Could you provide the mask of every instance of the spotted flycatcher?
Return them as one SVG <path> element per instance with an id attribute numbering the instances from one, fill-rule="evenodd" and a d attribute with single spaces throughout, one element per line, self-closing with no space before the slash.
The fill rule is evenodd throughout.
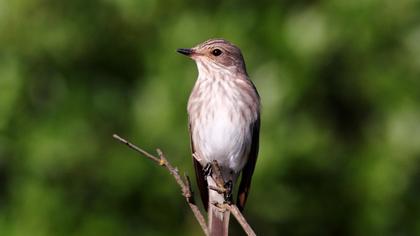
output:
<path id="1" fill-rule="evenodd" d="M 198 69 L 198 77 L 188 101 L 188 107 L 189 127 L 192 151 L 195 157 L 194 162 L 196 176 L 202 200 L 209 213 L 209 227 L 210 235 L 227 235 L 229 219 L 229 213 L 222 212 L 216 207 L 215 203 L 223 204 L 226 200 L 226 195 L 207 187 L 217 185 L 204 168 L 215 159 L 220 167 L 222 178 L 233 187 L 239 175 L 242 171 L 236 205 L 242 210 L 246 202 L 257 158 L 259 142 L 260 114 L 260 99 L 257 91 L 247 74 L 244 60 L 239 48 L 226 40 L 220 39 L 210 39 L 192 48 L 176 50 L 191 58 L 196 62 Z"/>

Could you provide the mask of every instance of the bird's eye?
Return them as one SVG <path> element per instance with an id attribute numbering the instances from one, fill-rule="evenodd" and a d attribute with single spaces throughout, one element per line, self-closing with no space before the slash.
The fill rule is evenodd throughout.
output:
<path id="1" fill-rule="evenodd" d="M 214 56 L 218 56 L 222 54 L 222 51 L 219 49 L 214 49 L 212 52 L 212 53 Z"/>

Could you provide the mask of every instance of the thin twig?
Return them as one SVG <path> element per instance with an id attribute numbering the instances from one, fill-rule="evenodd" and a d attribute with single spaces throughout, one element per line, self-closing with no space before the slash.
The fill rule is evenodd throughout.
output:
<path id="1" fill-rule="evenodd" d="M 113 134 L 113 138 L 114 138 L 123 143 L 132 149 L 138 152 L 144 156 L 158 163 L 160 163 L 160 159 L 152 155 L 140 148 L 126 140 L 122 138 L 116 134 Z"/>
<path id="2" fill-rule="evenodd" d="M 243 216 L 241 212 L 235 204 L 229 205 L 230 204 L 226 204 L 228 209 L 240 224 L 248 236 L 256 236 L 256 234 L 248 223 L 244 216 Z"/>
<path id="3" fill-rule="evenodd" d="M 122 138 L 116 134 L 114 134 L 113 137 L 114 138 L 142 155 L 155 162 L 161 166 L 165 167 L 174 178 L 177 183 L 181 188 L 182 194 L 185 198 L 195 217 L 199 223 L 205 235 L 208 235 L 208 228 L 205 220 L 198 207 L 195 203 L 194 197 L 191 190 L 191 184 L 188 177 L 186 176 L 186 180 L 184 181 L 179 173 L 178 169 L 173 167 L 160 149 L 156 149 L 159 157 L 157 157 L 151 154 L 138 147 L 125 139 Z"/>
<path id="4" fill-rule="evenodd" d="M 220 194 L 222 194 L 226 193 L 226 189 L 224 188 L 223 188 L 216 186 L 208 185 L 208 188 L 211 190 L 213 190 Z"/>

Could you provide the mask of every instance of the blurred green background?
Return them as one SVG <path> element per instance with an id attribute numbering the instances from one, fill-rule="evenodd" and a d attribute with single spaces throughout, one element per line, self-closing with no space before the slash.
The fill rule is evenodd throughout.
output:
<path id="1" fill-rule="evenodd" d="M 0 0 L 0 235 L 14 236 L 87 235 L 201 235 L 200 230 L 172 178 L 162 169 L 113 140 L 111 134 L 117 133 L 152 152 L 157 147 L 161 148 L 175 165 L 193 175 L 187 128 L 186 102 L 197 75 L 195 64 L 175 52 L 176 48 L 193 46 L 209 38 L 224 37 L 242 48 L 250 76 L 259 90 L 263 105 L 260 153 L 245 214 L 258 235 L 420 235 L 420 1 L 410 0 L 254 1 L 104 0 L 81 1 L 24 0 Z M 242 235 L 240 228 L 234 224 L 231 235 Z"/>

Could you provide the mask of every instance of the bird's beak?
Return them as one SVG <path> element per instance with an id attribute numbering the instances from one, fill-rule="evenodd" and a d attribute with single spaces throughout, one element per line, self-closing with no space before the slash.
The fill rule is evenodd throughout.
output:
<path id="1" fill-rule="evenodd" d="M 193 49 L 185 48 L 179 48 L 181 49 L 177 49 L 177 52 L 185 55 L 190 57 L 194 54 L 194 50 Z"/>

